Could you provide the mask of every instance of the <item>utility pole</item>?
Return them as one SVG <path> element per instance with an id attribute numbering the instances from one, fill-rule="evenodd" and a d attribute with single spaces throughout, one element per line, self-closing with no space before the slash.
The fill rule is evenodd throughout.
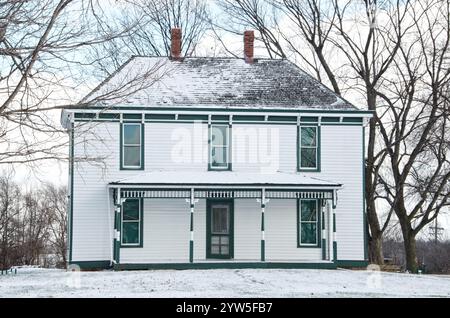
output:
<path id="1" fill-rule="evenodd" d="M 435 244 L 437 244 L 441 235 L 441 234 L 444 230 L 444 228 L 443 227 L 439 227 L 439 224 L 437 218 L 436 218 L 433 226 L 430 227 L 430 233 L 433 239 Z"/>

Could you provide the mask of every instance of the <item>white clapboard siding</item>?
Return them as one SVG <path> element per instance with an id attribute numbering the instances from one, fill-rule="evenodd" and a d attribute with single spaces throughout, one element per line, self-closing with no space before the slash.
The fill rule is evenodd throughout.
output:
<path id="1" fill-rule="evenodd" d="M 158 123 L 150 123 L 146 125 L 145 133 L 146 147 L 145 166 L 146 170 L 174 170 L 178 169 L 187 170 L 197 170 L 206 171 L 208 164 L 208 145 L 207 141 L 208 125 L 199 123 L 180 123 L 176 124 Z"/>
<path id="2" fill-rule="evenodd" d="M 232 154 L 234 171 L 246 171 L 250 172 L 268 174 L 279 171 L 282 172 L 296 172 L 296 135 L 296 125 L 276 125 L 254 124 L 241 124 L 237 123 L 233 125 Z"/>
<path id="3" fill-rule="evenodd" d="M 271 200 L 266 206 L 265 219 L 266 261 L 281 261 L 285 260 L 294 261 L 299 261 L 303 260 L 308 261 L 320 261 L 322 256 L 320 248 L 297 248 L 297 207 L 296 200 L 292 199 L 290 200 Z"/>
<path id="4" fill-rule="evenodd" d="M 201 125 L 200 133 L 203 137 L 200 145 L 190 139 L 180 139 L 181 135 L 199 136 L 194 124 L 162 123 L 145 124 L 145 171 L 123 171 L 119 170 L 120 146 L 120 124 L 108 122 L 83 125 L 85 131 L 89 125 L 88 134 L 81 134 L 80 124 L 76 123 L 74 152 L 76 158 L 90 157 L 100 159 L 95 162 L 75 162 L 73 204 L 73 261 L 110 260 L 111 256 L 113 217 L 113 208 L 108 209 L 106 190 L 108 183 L 141 174 L 151 170 L 193 169 L 200 171 L 207 171 L 207 125 Z M 362 126 L 330 126 L 322 125 L 321 130 L 321 172 L 303 174 L 343 184 L 343 189 L 338 192 L 337 222 L 338 258 L 342 260 L 364 260 L 362 151 Z M 232 153 L 234 158 L 239 151 L 256 151 L 256 161 L 245 162 L 240 159 L 233 163 L 233 172 L 258 172 L 267 173 L 270 180 L 270 170 L 277 166 L 277 171 L 296 173 L 297 160 L 297 125 L 262 125 L 234 124 L 233 129 Z M 237 260 L 242 255 L 253 259 L 254 255 L 247 251 L 253 250 L 252 246 L 259 243 L 260 216 L 256 212 L 259 208 L 256 202 L 235 200 L 235 255 Z M 294 231 L 290 239 L 296 247 L 296 220 L 289 215 L 296 212 L 291 206 L 295 201 L 272 200 L 267 207 L 268 214 L 266 222 L 267 259 L 281 257 L 291 259 L 297 257 L 316 257 L 314 249 L 307 249 L 306 254 L 297 254 L 297 248 L 293 249 L 292 256 L 282 254 L 270 245 L 270 234 L 277 241 L 277 232 L 271 232 L 279 222 L 290 222 L 288 231 Z M 194 258 L 199 261 L 205 258 L 206 208 L 205 199 L 197 203 L 194 223 L 195 233 Z M 193 162 L 189 163 L 178 162 L 175 148 L 184 142 L 191 145 Z M 252 128 L 256 133 L 258 143 L 264 144 L 250 147 L 244 142 L 234 142 L 236 138 L 235 134 L 251 134 Z M 184 245 L 189 246 L 189 228 L 187 228 Z M 267 157 L 267 150 L 279 146 L 279 151 L 269 151 Z M 276 143 L 268 141 L 271 133 Z M 278 130 L 273 133 L 264 127 Z M 248 243 L 242 236 L 248 235 Z M 255 252 L 259 259 L 259 247 Z M 238 246 L 240 240 L 245 246 Z M 266 133 L 267 138 L 259 138 Z M 266 162 L 269 158 L 276 162 Z M 243 208 L 250 213 L 244 214 Z M 248 222 L 248 231 L 244 230 Z M 185 254 L 190 250 L 186 247 Z M 248 130 L 238 130 L 242 127 Z"/>
<path id="5" fill-rule="evenodd" d="M 194 260 L 206 260 L 206 199 L 200 199 L 198 203 L 195 204 L 194 217 Z"/>
<path id="6" fill-rule="evenodd" d="M 260 204 L 254 199 L 236 199 L 234 203 L 234 258 L 237 260 L 260 260 L 261 243 L 261 213 Z"/>
<path id="7" fill-rule="evenodd" d="M 178 262 L 189 262 L 190 217 L 190 211 L 189 204 L 183 199 L 144 199 L 144 227 L 143 248 L 121 248 L 120 262 L 125 264 L 130 263 L 144 263 L 161 262 L 165 263 Z"/>
<path id="8" fill-rule="evenodd" d="M 363 211 L 363 151 L 362 126 L 322 126 L 321 140 L 322 164 L 322 172 L 314 175 L 318 177 L 335 181 L 339 183 L 343 184 L 343 189 L 338 192 L 338 199 L 336 213 L 336 220 L 338 251 L 337 254 L 339 260 L 364 260 L 364 234 Z"/>

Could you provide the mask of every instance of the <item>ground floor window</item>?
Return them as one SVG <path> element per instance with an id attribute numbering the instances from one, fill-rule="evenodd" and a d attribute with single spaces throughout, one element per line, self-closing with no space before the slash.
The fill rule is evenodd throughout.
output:
<path id="1" fill-rule="evenodd" d="M 319 247 L 320 241 L 319 237 L 320 233 L 320 221 L 319 204 L 319 200 L 313 199 L 300 199 L 298 205 L 298 243 L 299 247 Z"/>
<path id="2" fill-rule="evenodd" d="M 122 216 L 121 245 L 124 247 L 142 247 L 142 203 L 141 199 L 127 199 L 122 206 Z"/>

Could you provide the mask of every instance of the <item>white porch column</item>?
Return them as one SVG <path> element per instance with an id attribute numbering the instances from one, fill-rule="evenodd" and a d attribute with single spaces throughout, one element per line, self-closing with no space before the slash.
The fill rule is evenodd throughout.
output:
<path id="1" fill-rule="evenodd" d="M 333 247 L 332 251 L 333 251 L 332 255 L 332 259 L 333 261 L 337 261 L 337 244 L 336 225 L 336 215 L 337 197 L 337 192 L 335 189 L 333 192 L 333 197 L 332 204 L 331 209 L 332 207 L 332 218 L 333 238 L 333 243 L 332 247 Z"/>
<path id="2" fill-rule="evenodd" d="M 192 187 L 191 191 L 190 198 L 185 200 L 190 204 L 190 232 L 189 253 L 189 262 L 193 264 L 194 252 L 194 215 L 195 205 L 198 201 L 198 199 L 195 199 L 195 191 Z"/>
<path id="3" fill-rule="evenodd" d="M 328 260 L 333 261 L 333 222 L 332 203 L 329 201 L 327 201 L 326 207 L 327 227 L 327 234 L 328 232 L 327 239 L 328 250 L 327 257 L 328 255 Z"/>
<path id="4" fill-rule="evenodd" d="M 261 209 L 261 261 L 265 263 L 265 209 L 266 205 L 269 201 L 269 199 L 266 199 L 265 194 L 265 190 L 264 187 L 261 191 L 261 198 L 256 201 L 260 203 Z"/>
<path id="5" fill-rule="evenodd" d="M 121 212 L 122 206 L 121 193 L 121 189 L 119 188 L 115 190 L 117 191 L 116 195 L 115 210 L 114 231 L 114 243 L 113 260 L 115 264 L 119 264 L 120 262 L 120 256 L 121 228 Z"/>

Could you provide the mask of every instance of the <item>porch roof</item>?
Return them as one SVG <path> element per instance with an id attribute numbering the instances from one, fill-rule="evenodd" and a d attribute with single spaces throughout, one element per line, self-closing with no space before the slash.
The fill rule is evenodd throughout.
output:
<path id="1" fill-rule="evenodd" d="M 334 190 L 339 189 L 342 185 L 338 183 L 304 175 L 299 173 L 287 173 L 283 172 L 269 173 L 249 173 L 226 171 L 206 171 L 202 172 L 194 171 L 151 171 L 153 172 L 141 173 L 129 178 L 121 179 L 110 183 L 110 186 L 116 188 L 126 187 L 139 188 L 143 187 L 162 188 L 170 187 L 173 188 L 193 188 L 197 187 L 206 188 L 228 188 L 232 187 L 257 188 L 288 188 L 303 189 L 307 190 L 311 189 Z"/>

